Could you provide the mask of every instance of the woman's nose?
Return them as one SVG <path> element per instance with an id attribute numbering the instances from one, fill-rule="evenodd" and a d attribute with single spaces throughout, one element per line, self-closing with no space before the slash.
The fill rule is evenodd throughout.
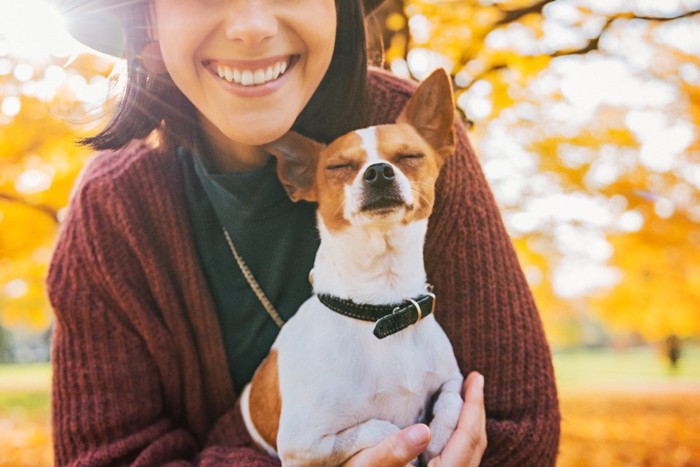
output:
<path id="1" fill-rule="evenodd" d="M 230 6 L 226 28 L 226 35 L 228 39 L 238 41 L 249 47 L 256 47 L 262 44 L 266 39 L 275 35 L 278 31 L 278 21 L 270 7 L 269 2 L 257 0 L 239 0 L 232 2 L 228 2 Z"/>

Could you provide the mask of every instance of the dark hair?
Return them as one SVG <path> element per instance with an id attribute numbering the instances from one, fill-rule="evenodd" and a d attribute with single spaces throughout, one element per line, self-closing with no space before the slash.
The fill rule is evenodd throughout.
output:
<path id="1" fill-rule="evenodd" d="M 198 124 L 194 107 L 175 85 L 167 74 L 156 75 L 146 70 L 138 56 L 148 39 L 148 1 L 130 7 L 122 13 L 127 37 L 127 71 L 125 91 L 108 125 L 96 136 L 83 139 L 81 143 L 97 150 L 118 149 L 125 146 L 133 139 L 146 137 L 155 129 L 162 130 L 165 144 L 190 146 L 192 136 Z M 327 143 L 349 131 L 366 126 L 368 110 L 367 91 L 367 51 L 363 4 L 362 0 L 336 0 L 337 28 L 334 53 L 329 69 L 313 96 L 293 125 L 294 130 L 319 141 Z"/>

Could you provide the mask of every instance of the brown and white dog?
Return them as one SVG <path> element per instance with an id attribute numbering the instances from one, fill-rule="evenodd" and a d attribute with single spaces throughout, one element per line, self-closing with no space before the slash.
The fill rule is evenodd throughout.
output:
<path id="1" fill-rule="evenodd" d="M 283 465 L 338 465 L 362 449 L 376 445 L 386 437 L 415 422 L 428 422 L 433 436 L 423 457 L 425 461 L 439 455 L 454 430 L 463 404 L 460 394 L 463 379 L 448 338 L 431 313 L 435 299 L 426 283 L 423 255 L 424 239 L 435 196 L 434 186 L 443 162 L 454 150 L 454 107 L 449 77 L 440 69 L 421 84 L 395 124 L 381 125 L 351 132 L 325 146 L 292 132 L 266 148 L 278 158 L 278 174 L 292 199 L 318 202 L 318 224 L 321 240 L 313 271 L 314 296 L 307 300 L 282 329 L 269 354 L 241 395 L 242 416 L 255 443 L 272 455 L 280 457 Z M 425 419 L 432 409 L 432 420 Z"/>

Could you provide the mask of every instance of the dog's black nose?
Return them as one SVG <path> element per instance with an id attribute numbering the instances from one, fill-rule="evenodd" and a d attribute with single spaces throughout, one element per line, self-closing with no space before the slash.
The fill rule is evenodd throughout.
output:
<path id="1" fill-rule="evenodd" d="M 393 167 L 387 163 L 378 163 L 372 165 L 367 168 L 364 174 L 364 181 L 371 186 L 383 186 L 391 184 L 394 180 L 395 176 Z"/>

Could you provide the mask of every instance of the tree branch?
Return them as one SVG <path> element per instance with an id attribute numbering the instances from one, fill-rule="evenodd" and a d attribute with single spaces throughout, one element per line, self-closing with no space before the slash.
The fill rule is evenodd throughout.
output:
<path id="1" fill-rule="evenodd" d="M 614 21 L 618 19 L 637 19 L 646 21 L 661 22 L 666 22 L 691 17 L 699 13 L 700 13 L 700 9 L 696 10 L 692 10 L 672 17 L 660 17 L 638 16 L 631 13 L 625 13 L 612 16 L 608 18 L 605 24 L 601 29 L 600 33 L 595 37 L 589 40 L 587 44 L 583 47 L 578 49 L 557 51 L 552 54 L 552 57 L 556 57 L 574 55 L 582 55 L 595 50 L 598 50 L 601 37 L 609 28 Z"/>
<path id="2" fill-rule="evenodd" d="M 575 55 L 583 55 L 595 50 L 598 50 L 600 40 L 602 36 L 609 28 L 612 23 L 616 18 L 608 18 L 608 19 L 598 35 L 590 39 L 586 45 L 578 49 L 564 50 L 559 50 L 551 54 L 552 57 L 557 57 Z"/>
<path id="3" fill-rule="evenodd" d="M 558 0 L 541 0 L 527 7 L 508 10 L 500 10 L 503 14 L 502 18 L 497 21 L 493 26 L 497 27 L 514 22 L 529 14 L 542 14 L 544 7 L 548 4 L 556 2 Z M 675 16 L 665 17 L 641 16 L 631 13 L 624 13 L 612 16 L 610 19 L 624 18 L 633 19 L 639 19 L 649 21 L 656 21 L 661 22 L 670 21 L 690 17 L 700 12 L 700 10 L 692 10 Z"/>
<path id="4" fill-rule="evenodd" d="M 3 193 L 0 193 L 0 200 L 4 200 L 10 202 L 18 203 L 27 207 L 37 210 L 50 217 L 56 224 L 60 223 L 57 210 L 46 205 L 34 203 L 28 201 L 17 196 Z"/>
<path id="5" fill-rule="evenodd" d="M 620 19 L 637 19 L 646 21 L 661 22 L 666 22 L 695 16 L 700 13 L 700 9 L 695 9 L 674 16 L 666 17 L 641 16 L 630 12 L 616 14 L 608 17 L 599 34 L 592 38 L 583 46 L 577 49 L 562 50 L 558 50 L 548 54 L 552 57 L 556 57 L 578 55 L 583 55 L 599 49 L 600 41 L 603 35 L 611 26 L 614 21 Z M 493 29 L 517 21 L 525 16 L 529 14 L 542 14 L 546 5 L 558 1 L 556 0 L 540 0 L 532 5 L 518 9 L 508 10 L 501 10 L 503 14 L 502 18 L 497 21 L 493 24 Z M 468 84 L 465 87 L 453 86 L 461 91 L 468 91 L 474 83 L 497 71 L 508 68 L 508 64 L 493 64 L 477 76 Z"/>
<path id="6" fill-rule="evenodd" d="M 646 21 L 663 22 L 671 21 L 690 17 L 700 14 L 700 9 L 695 9 L 675 16 L 667 17 L 661 17 L 639 16 L 632 13 L 623 13 L 615 15 L 609 17 L 598 35 L 592 38 L 582 47 L 577 49 L 563 50 L 559 50 L 549 54 L 553 57 L 583 55 L 599 49 L 600 41 L 603 35 L 610 27 L 615 20 L 620 19 L 638 19 Z M 540 12 L 546 4 L 557 0 L 543 0 L 538 3 L 529 7 L 511 11 L 494 25 L 494 29 L 499 26 L 511 21 L 515 21 L 526 14 Z M 468 90 L 475 82 L 496 71 L 507 68 L 506 64 L 496 64 L 483 71 L 480 75 L 476 77 L 466 86 L 461 89 Z"/>
<path id="7" fill-rule="evenodd" d="M 504 16 L 494 24 L 497 26 L 501 26 L 505 24 L 512 23 L 529 14 L 536 13 L 542 13 L 543 9 L 547 4 L 555 2 L 557 0 L 540 0 L 540 1 L 530 6 L 517 9 L 509 10 L 502 10 Z"/>
<path id="8" fill-rule="evenodd" d="M 476 82 L 483 79 L 490 74 L 500 70 L 509 68 L 507 64 L 495 64 L 483 71 L 478 75 L 473 78 L 467 85 L 463 87 L 459 87 L 453 82 L 453 86 L 455 89 L 459 88 L 460 90 L 465 91 L 469 90 Z"/>
<path id="9" fill-rule="evenodd" d="M 642 20 L 660 22 L 671 21 L 691 17 L 699 13 L 700 13 L 700 8 L 695 10 L 691 10 L 687 12 L 683 13 L 679 15 L 668 17 L 651 17 L 647 16 L 627 15 L 621 15 L 617 17 L 626 18 L 638 19 Z"/>

